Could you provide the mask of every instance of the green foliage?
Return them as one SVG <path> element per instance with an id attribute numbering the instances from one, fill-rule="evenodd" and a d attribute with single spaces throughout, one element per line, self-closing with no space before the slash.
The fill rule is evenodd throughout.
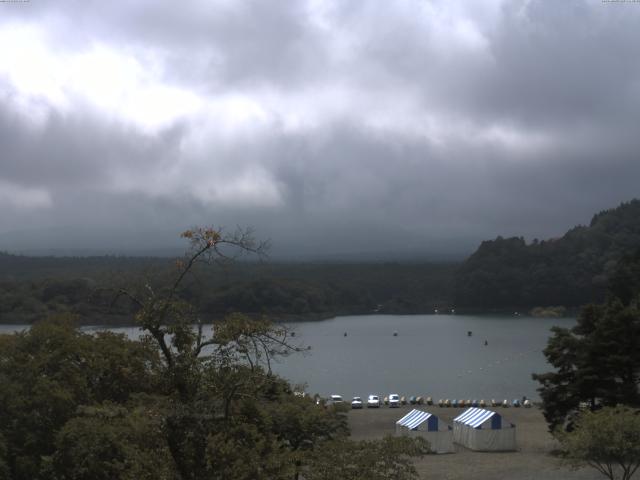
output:
<path id="1" fill-rule="evenodd" d="M 8 464 L 8 451 L 6 443 L 4 436 L 0 432 L 0 480 L 10 480 L 10 472 Z"/>
<path id="2" fill-rule="evenodd" d="M 530 307 L 545 305 L 579 306 L 591 302 L 604 300 L 608 283 L 619 260 L 640 248 L 640 200 L 633 200 L 614 209 L 602 212 L 594 216 L 589 226 L 574 227 L 561 238 L 526 244 L 523 238 L 501 238 L 483 242 L 475 253 L 469 257 L 456 273 L 454 292 L 455 303 L 459 305 L 485 308 Z"/>
<path id="3" fill-rule="evenodd" d="M 245 421 L 241 421 L 230 425 L 220 431 L 212 432 L 207 439 L 206 455 L 207 463 L 205 476 L 197 478 L 252 480 L 283 480 L 293 478 L 295 467 L 290 450 L 283 449 L 275 434 L 262 431 L 258 426 Z"/>
<path id="4" fill-rule="evenodd" d="M 577 467 L 588 465 L 594 468 L 611 480 L 618 478 L 622 480 L 629 480 L 640 466 L 640 411 L 631 409 L 627 407 L 606 407 L 596 412 L 585 412 L 580 414 L 572 432 L 560 432 L 558 436 L 565 456 L 571 464 Z"/>
<path id="5" fill-rule="evenodd" d="M 0 391 L 0 433 L 5 439 L 9 465 L 14 479 L 39 479 L 42 459 L 53 453 L 56 434 L 75 414 L 78 406 L 106 401 L 125 402 L 132 394 L 153 390 L 155 383 L 153 370 L 158 360 L 156 351 L 142 343 L 130 341 L 123 336 L 113 334 L 87 335 L 77 330 L 72 317 L 59 317 L 33 325 L 32 329 L 10 336 L 0 336 L 0 381 L 3 387 Z"/>
<path id="6" fill-rule="evenodd" d="M 618 298 L 625 305 L 629 305 L 634 299 L 640 291 L 640 248 L 633 253 L 625 256 L 618 262 L 617 267 L 610 279 L 609 291 L 612 296 Z"/>
<path id="7" fill-rule="evenodd" d="M 382 441 L 363 441 L 357 442 L 341 439 L 327 442 L 314 452 L 308 468 L 304 473 L 305 480 L 360 480 L 364 479 L 371 480 L 412 480 L 418 478 L 417 472 L 411 462 L 411 457 L 421 457 L 429 453 L 429 445 L 427 441 L 421 438 L 397 437 L 386 436 Z"/>
<path id="8" fill-rule="evenodd" d="M 194 266 L 197 276 L 184 278 L 177 294 L 203 315 L 220 319 L 231 312 L 242 312 L 258 317 L 264 314 L 280 318 L 314 318 L 345 314 L 370 313 L 375 310 L 388 313 L 422 313 L 440 305 L 448 305 L 451 300 L 451 280 L 455 265 L 420 263 L 414 264 L 392 263 L 351 264 L 314 263 L 310 264 L 288 263 L 269 264 L 244 262 L 231 265 L 225 264 L 224 271 L 201 262 Z M 113 324 L 130 322 L 131 315 L 137 312 L 138 306 L 125 296 L 113 303 L 114 291 L 126 285 L 129 290 L 134 284 L 148 285 L 155 290 L 167 285 L 176 269 L 167 271 L 167 259 L 145 259 L 121 257 L 57 258 L 41 257 L 35 258 L 0 254 L 0 323 L 30 323 L 49 314 L 69 312 L 80 315 L 83 323 Z"/>
<path id="9" fill-rule="evenodd" d="M 54 474 L 61 478 L 79 480 L 136 480 L 173 479 L 178 477 L 171 461 L 167 444 L 162 434 L 161 421 L 155 410 L 141 406 L 130 409 L 107 404 L 91 408 L 80 409 L 80 414 L 67 422 L 57 435 L 52 463 Z"/>
<path id="10" fill-rule="evenodd" d="M 552 429 L 571 420 L 572 414 L 576 412 L 581 402 L 586 402 L 593 408 L 600 404 L 607 405 L 615 405 L 621 403 L 640 406 L 640 395 L 638 388 L 640 381 L 640 312 L 636 306 L 625 306 L 617 300 L 612 300 L 603 306 L 591 305 L 585 308 L 579 318 L 576 326 L 570 329 L 555 327 L 544 353 L 550 363 L 557 371 L 541 374 L 533 374 L 534 379 L 541 383 L 539 390 L 542 399 L 545 417 Z"/>
<path id="11" fill-rule="evenodd" d="M 274 433 L 293 450 L 303 450 L 311 448 L 320 442 L 344 436 L 348 433 L 346 413 L 337 409 L 329 409 L 319 408 L 311 398 L 294 396 L 284 400 L 270 404 L 267 411 L 272 423 Z"/>
<path id="12" fill-rule="evenodd" d="M 293 452 L 313 448 L 318 442 L 346 434 L 345 418 L 339 412 L 319 407 L 310 399 L 294 396 L 288 384 L 262 368 L 266 356 L 273 355 L 274 341 L 283 348 L 278 339 L 283 329 L 235 315 L 218 329 L 219 337 L 211 337 L 210 352 L 194 356 L 198 344 L 184 341 L 169 345 L 173 364 L 163 360 L 159 348 L 150 349 L 149 341 L 130 341 L 121 336 L 108 333 L 93 335 L 83 334 L 76 329 L 71 318 L 61 318 L 39 323 L 29 330 L 18 334 L 0 336 L 0 372 L 3 388 L 0 392 L 0 473 L 14 480 L 56 478 L 62 479 L 207 478 L 291 478 L 301 458 Z M 261 343 L 253 350 L 249 338 Z M 192 387 L 183 392 L 185 383 Z"/>
<path id="13" fill-rule="evenodd" d="M 281 402 L 285 405 L 295 399 L 288 385 L 271 374 L 270 363 L 274 356 L 287 354 L 298 349 L 288 341 L 288 329 L 276 326 L 263 319 L 252 319 L 240 314 L 230 315 L 209 334 L 205 335 L 196 311 L 178 295 L 182 283 L 197 263 L 212 254 L 215 259 L 227 259 L 218 249 L 226 246 L 252 251 L 252 244 L 246 236 L 227 237 L 213 230 L 186 231 L 183 235 L 191 241 L 192 249 L 185 259 L 177 264 L 176 280 L 163 289 L 148 288 L 138 293 L 122 291 L 140 307 L 135 317 L 161 352 L 167 395 L 172 399 L 171 406 L 165 413 L 165 432 L 170 453 L 180 477 L 184 479 L 228 478 L 280 478 L 291 475 L 295 467 L 291 459 L 292 447 L 268 413 L 276 411 L 275 405 Z M 311 411 L 301 409 L 291 414 L 290 420 L 297 425 L 311 425 L 295 417 Z M 303 432 L 299 434 L 311 439 L 316 432 Z M 191 325 L 195 323 L 200 326 L 195 331 Z M 329 421 L 324 428 L 334 428 Z"/>
<path id="14" fill-rule="evenodd" d="M 640 289 L 629 290 L 629 286 L 640 285 L 640 254 L 622 259 L 613 278 L 609 298 L 604 304 L 587 306 L 582 311 L 575 326 L 570 329 L 554 327 L 544 354 L 556 371 L 542 374 L 534 374 L 533 378 L 541 382 L 540 392 L 546 419 L 552 429 L 560 425 L 571 427 L 571 420 L 581 402 L 586 402 L 592 409 L 601 404 L 612 406 L 619 404 L 640 406 L 640 335 Z"/>
<path id="15" fill-rule="evenodd" d="M 208 331 L 182 288 L 201 261 L 230 261 L 229 252 L 260 250 L 245 233 L 227 235 L 216 229 L 195 229 L 182 234 L 193 246 L 183 261 L 178 262 L 171 280 L 142 286 L 139 290 L 123 289 L 118 293 L 135 306 L 135 317 L 145 335 L 138 342 L 108 332 L 88 335 L 76 329 L 76 318 L 66 315 L 38 322 L 25 332 L 0 336 L 0 474 L 15 480 L 163 479 L 172 480 L 234 479 L 239 480 L 298 478 L 337 468 L 331 452 L 352 452 L 339 457 L 346 472 L 365 472 L 371 478 L 416 478 L 409 457 L 422 455 L 429 445 L 404 439 L 357 443 L 348 441 L 345 412 L 339 408 L 323 408 L 308 398 L 294 395 L 289 384 L 270 372 L 273 358 L 304 350 L 292 342 L 286 327 L 234 313 Z M 349 478 L 340 473 L 333 478 Z"/>

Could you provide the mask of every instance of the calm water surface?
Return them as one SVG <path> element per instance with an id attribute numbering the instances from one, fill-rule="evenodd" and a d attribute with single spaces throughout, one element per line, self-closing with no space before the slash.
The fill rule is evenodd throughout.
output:
<path id="1" fill-rule="evenodd" d="M 285 359 L 275 370 L 293 382 L 308 382 L 308 391 L 324 394 L 338 393 L 344 396 L 397 393 L 404 395 L 428 395 L 438 398 L 515 398 L 525 396 L 537 399 L 537 383 L 531 379 L 531 372 L 544 372 L 550 369 L 542 353 L 553 325 L 569 327 L 575 324 L 575 319 L 543 319 L 527 317 L 442 315 L 414 315 L 406 316 L 373 315 L 341 317 L 321 322 L 294 324 L 297 339 L 312 347 L 309 355 Z M 473 331 L 472 337 L 467 336 L 467 331 Z"/>
<path id="2" fill-rule="evenodd" d="M 437 398 L 464 399 L 483 398 L 537 398 L 537 383 L 531 380 L 531 372 L 543 372 L 550 369 L 542 353 L 553 325 L 571 327 L 576 319 L 543 319 L 530 317 L 443 315 L 368 315 L 338 317 L 330 320 L 289 324 L 296 332 L 295 341 L 312 347 L 309 353 L 292 355 L 274 364 L 274 370 L 294 383 L 307 383 L 307 392 L 325 395 L 336 393 L 348 397 L 358 395 L 398 393 L 402 395 L 429 395 Z M 112 328 L 135 338 L 138 334 L 138 328 Z M 18 325 L 0 325 L 0 332 L 16 331 L 25 327 Z M 467 331 L 473 331 L 472 337 L 467 336 Z"/>

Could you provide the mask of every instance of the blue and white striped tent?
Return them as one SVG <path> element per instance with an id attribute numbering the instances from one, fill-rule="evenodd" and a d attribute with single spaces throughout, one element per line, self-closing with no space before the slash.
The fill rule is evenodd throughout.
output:
<path id="1" fill-rule="evenodd" d="M 452 430 L 450 426 L 439 420 L 438 417 L 428 412 L 414 409 L 396 422 L 396 434 L 411 436 L 419 436 L 424 438 L 430 443 L 431 449 L 436 453 L 449 453 L 454 451 Z"/>
<path id="2" fill-rule="evenodd" d="M 515 425 L 505 421 L 499 413 L 481 408 L 469 408 L 454 419 L 453 432 L 454 441 L 470 449 L 480 451 L 508 451 L 516 449 Z"/>
<path id="3" fill-rule="evenodd" d="M 502 417 L 496 412 L 479 408 L 470 408 L 454 419 L 454 422 L 459 422 L 474 428 L 480 428 L 487 420 L 491 419 L 491 429 L 500 429 Z"/>
<path id="4" fill-rule="evenodd" d="M 395 423 L 398 425 L 413 430 L 426 422 L 426 430 L 431 431 L 438 431 L 438 417 L 430 413 L 414 409 Z"/>

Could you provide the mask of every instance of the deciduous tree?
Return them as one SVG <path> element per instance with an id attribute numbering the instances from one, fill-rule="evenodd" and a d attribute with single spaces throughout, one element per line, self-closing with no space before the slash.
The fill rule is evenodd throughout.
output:
<path id="1" fill-rule="evenodd" d="M 558 437 L 561 443 L 565 457 L 574 467 L 580 467 L 586 464 L 595 469 L 611 480 L 630 480 L 640 466 L 640 411 L 631 409 L 627 407 L 606 407 L 596 412 L 586 411 L 580 414 L 576 421 L 573 431 L 559 433 Z"/>
<path id="2" fill-rule="evenodd" d="M 417 472 L 411 461 L 412 458 L 421 457 L 429 453 L 429 443 L 422 438 L 396 437 L 389 437 L 376 441 L 362 441 L 356 442 L 343 439 L 334 440 L 323 444 L 321 448 L 315 451 L 313 458 L 304 474 L 306 480 L 359 480 L 363 479 L 372 480 L 413 480 L 418 478 Z"/>

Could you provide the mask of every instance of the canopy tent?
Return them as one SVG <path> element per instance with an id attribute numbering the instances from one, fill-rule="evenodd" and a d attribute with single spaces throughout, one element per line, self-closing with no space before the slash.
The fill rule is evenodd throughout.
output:
<path id="1" fill-rule="evenodd" d="M 420 436 L 429 442 L 431 450 L 436 453 L 449 453 L 454 452 L 452 428 L 443 422 L 439 421 L 438 417 L 430 413 L 414 409 L 396 422 L 396 434 L 400 435 L 415 436 Z"/>
<path id="2" fill-rule="evenodd" d="M 470 408 L 454 419 L 453 432 L 454 442 L 462 445 L 472 450 L 481 451 L 511 451 L 516 450 L 516 432 L 515 425 L 503 420 L 502 416 L 496 412 L 479 408 Z"/>

